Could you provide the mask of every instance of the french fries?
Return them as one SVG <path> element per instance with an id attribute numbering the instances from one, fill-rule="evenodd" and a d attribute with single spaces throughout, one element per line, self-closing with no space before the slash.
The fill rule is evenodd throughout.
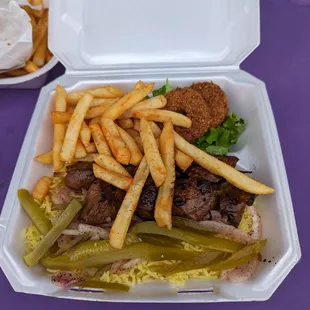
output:
<path id="1" fill-rule="evenodd" d="M 89 110 L 85 117 L 85 119 L 90 119 L 102 116 L 105 111 L 111 106 L 114 104 L 112 103 L 106 103 L 108 104 L 99 105 L 101 106 L 96 106 L 90 109 Z"/>
<path id="2" fill-rule="evenodd" d="M 40 67 L 44 66 L 46 57 L 47 49 L 47 35 L 45 35 L 42 40 L 33 56 L 33 63 L 39 67 Z"/>
<path id="3" fill-rule="evenodd" d="M 141 89 L 145 84 L 140 80 L 137 82 L 136 83 L 134 88 L 137 89 Z"/>
<path id="4" fill-rule="evenodd" d="M 72 112 L 65 112 L 53 111 L 52 113 L 51 111 L 51 116 L 53 124 L 65 124 L 69 123 L 70 120 L 73 114 Z"/>
<path id="5" fill-rule="evenodd" d="M 33 6 L 39 6 L 43 5 L 43 0 L 28 0 L 29 3 Z"/>
<path id="6" fill-rule="evenodd" d="M 123 91 L 118 88 L 114 86 L 104 86 L 106 87 L 92 88 L 82 91 L 78 91 L 72 92 L 68 94 L 68 104 L 74 104 L 78 103 L 81 98 L 87 93 L 92 95 L 95 98 L 117 98 L 123 96 Z"/>
<path id="7" fill-rule="evenodd" d="M 261 194 L 270 194 L 274 192 L 274 189 L 271 188 L 250 178 L 247 175 L 240 172 L 236 169 L 232 167 L 212 156 L 199 149 L 193 145 L 188 142 L 178 134 L 174 131 L 175 143 L 176 147 L 183 152 L 191 157 L 193 160 L 206 169 L 217 175 L 221 176 L 227 180 L 230 183 L 238 188 L 243 190 L 249 193 L 260 195 Z"/>
<path id="8" fill-rule="evenodd" d="M 140 134 L 144 150 L 145 155 L 151 174 L 156 186 L 159 187 L 163 183 L 166 178 L 167 173 L 157 145 L 156 141 L 151 129 L 151 126 L 148 121 L 143 118 L 140 121 Z"/>
<path id="9" fill-rule="evenodd" d="M 80 130 L 85 116 L 93 99 L 93 96 L 87 93 L 82 97 L 82 98 L 77 105 L 69 122 L 64 141 L 60 155 L 60 159 L 65 162 L 70 163 L 75 154 L 75 150 Z"/>
<path id="10" fill-rule="evenodd" d="M 117 126 L 112 119 L 108 118 L 102 118 L 101 121 L 101 127 L 104 135 L 107 141 L 111 151 L 114 156 L 118 162 L 127 166 L 130 162 L 131 155 L 130 150 L 129 150 L 124 142 L 121 137 Z"/>
<path id="11" fill-rule="evenodd" d="M 43 14 L 33 32 L 33 46 L 31 56 L 32 57 L 37 50 L 45 35 L 46 36 L 47 35 L 48 21 L 48 10 L 44 10 L 43 13 Z M 37 14 L 34 12 L 37 10 L 32 10 L 33 14 Z"/>
<path id="12" fill-rule="evenodd" d="M 77 159 L 78 158 L 74 158 L 73 157 L 72 162 L 94 162 L 94 159 L 99 155 L 101 154 L 95 153 L 90 153 L 92 154 L 87 154 L 85 157 Z"/>
<path id="13" fill-rule="evenodd" d="M 146 181 L 149 174 L 149 170 L 145 156 L 141 161 L 137 171 L 132 182 L 126 194 L 110 232 L 109 239 L 111 245 L 115 248 L 119 249 L 123 247 L 124 241 L 132 218 L 138 204 L 139 199 L 144 185 Z"/>
<path id="14" fill-rule="evenodd" d="M 11 77 L 15 77 L 22 76 L 28 74 L 28 72 L 23 69 L 14 69 L 16 70 L 12 70 L 5 73 L 5 76 Z"/>
<path id="15" fill-rule="evenodd" d="M 53 162 L 53 151 L 49 151 L 49 152 L 44 153 L 36 156 L 34 159 L 42 163 L 47 164 L 52 164 Z"/>
<path id="16" fill-rule="evenodd" d="M 190 167 L 193 161 L 193 159 L 189 156 L 182 152 L 177 149 L 175 149 L 175 161 L 178 167 L 185 171 Z"/>
<path id="17" fill-rule="evenodd" d="M 49 191 L 52 181 L 50 178 L 43 176 L 36 185 L 32 193 L 32 196 L 42 202 L 47 195 Z"/>
<path id="18" fill-rule="evenodd" d="M 112 156 L 109 146 L 99 125 L 97 124 L 93 124 L 88 128 L 90 128 L 93 139 L 99 154 L 104 154 L 110 156 Z"/>
<path id="19" fill-rule="evenodd" d="M 81 139 L 78 139 L 76 145 L 75 153 L 74 157 L 78 159 L 86 157 L 87 155 L 86 149 L 84 147 L 81 141 L 79 140 Z"/>
<path id="20" fill-rule="evenodd" d="M 121 98 L 106 111 L 104 112 L 103 117 L 105 118 L 109 118 L 113 120 L 115 120 L 122 114 L 130 109 L 144 98 L 151 92 L 154 87 L 154 83 L 149 83 L 151 84 L 143 85 L 141 88 L 135 89 L 130 92 Z"/>
<path id="21" fill-rule="evenodd" d="M 95 124 L 99 124 L 100 126 L 101 122 L 101 117 L 94 117 L 96 118 L 92 118 L 89 123 L 89 126 Z"/>
<path id="22" fill-rule="evenodd" d="M 93 142 L 89 144 L 88 147 L 85 147 L 86 151 L 88 154 L 91 153 L 97 153 L 97 149 L 95 143 Z"/>
<path id="23" fill-rule="evenodd" d="M 125 130 L 128 129 L 133 128 L 133 123 L 132 119 L 128 118 L 129 119 L 121 119 L 117 121 L 118 125 Z"/>
<path id="24" fill-rule="evenodd" d="M 94 98 L 91 104 L 91 108 L 94 107 L 98 106 L 111 104 L 116 102 L 119 99 L 115 98 Z"/>
<path id="25" fill-rule="evenodd" d="M 132 108 L 131 109 L 120 116 L 119 119 L 124 119 L 133 117 L 133 112 L 138 111 L 149 109 L 158 109 L 162 108 L 166 106 L 167 102 L 166 98 L 162 95 L 158 95 L 160 96 L 153 97 L 149 99 L 147 99 L 137 104 Z"/>
<path id="26" fill-rule="evenodd" d="M 171 230 L 172 226 L 172 207 L 174 191 L 175 175 L 175 169 L 174 146 L 174 131 L 173 126 L 171 121 L 169 121 L 164 123 L 164 126 L 159 141 L 160 147 L 160 151 L 167 173 L 166 178 L 160 187 L 159 190 L 155 206 L 155 215 L 154 215 L 156 222 L 159 227 L 166 227 Z"/>
<path id="27" fill-rule="evenodd" d="M 55 124 L 54 127 L 53 148 L 53 167 L 56 172 L 60 171 L 64 166 L 64 162 L 60 160 L 60 154 L 65 136 L 66 129 L 66 125 L 62 124 Z M 55 99 L 55 110 L 59 112 L 63 112 L 66 111 L 67 105 L 66 99 L 67 95 L 66 91 L 62 86 L 58 85 L 56 86 Z"/>
<path id="28" fill-rule="evenodd" d="M 140 118 L 145 118 L 146 120 L 150 120 L 158 122 L 164 122 L 169 120 L 170 118 L 174 126 L 175 125 L 181 127 L 190 128 L 192 125 L 192 120 L 187 117 L 179 113 L 173 112 L 174 111 L 147 109 L 149 110 L 136 111 L 132 113 L 132 117 L 142 119 Z"/>
<path id="29" fill-rule="evenodd" d="M 135 142 L 135 141 L 125 130 L 120 127 L 118 127 L 119 132 L 122 139 L 123 140 L 130 151 L 131 155 L 130 160 L 130 164 L 135 165 L 133 166 L 138 166 L 141 161 L 143 157 L 142 153 L 141 153 L 139 148 Z"/>
<path id="30" fill-rule="evenodd" d="M 140 136 L 139 132 L 131 128 L 129 129 L 126 130 L 126 132 L 130 135 L 132 136 L 130 137 L 137 138 L 135 137 L 140 137 Z"/>
<path id="31" fill-rule="evenodd" d="M 26 72 L 31 73 L 36 71 L 40 69 L 39 68 L 36 64 L 31 61 L 26 61 L 26 63 L 24 69 Z"/>
<path id="32" fill-rule="evenodd" d="M 115 187 L 119 188 L 123 190 L 128 190 L 129 187 L 132 182 L 132 178 L 127 176 L 121 175 L 103 168 L 99 167 L 97 164 L 93 164 L 93 170 L 95 177 L 115 186 Z"/>
<path id="33" fill-rule="evenodd" d="M 112 157 L 107 155 L 101 155 L 103 154 L 96 156 L 94 159 L 95 163 L 102 168 L 119 174 L 124 176 L 131 177 L 131 176 L 125 168 L 120 164 Z"/>
<path id="34" fill-rule="evenodd" d="M 91 131 L 85 122 L 86 121 L 83 121 L 81 127 L 80 133 L 79 135 L 80 139 L 86 149 L 90 144 L 91 136 Z"/>
<path id="35" fill-rule="evenodd" d="M 155 122 L 151 121 L 150 120 L 151 129 L 156 139 L 160 137 L 161 133 L 161 129 L 159 127 Z M 140 120 L 138 119 L 134 119 L 133 122 L 134 122 L 134 126 L 133 129 L 139 132 L 140 130 Z"/>

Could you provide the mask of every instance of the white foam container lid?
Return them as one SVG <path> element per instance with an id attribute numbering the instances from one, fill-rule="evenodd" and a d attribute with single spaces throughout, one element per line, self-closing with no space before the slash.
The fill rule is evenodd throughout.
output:
<path id="1" fill-rule="evenodd" d="M 52 51 L 67 68 L 66 74 L 42 89 L 23 144 L 2 212 L 0 222 L 0 264 L 14 290 L 20 292 L 76 299 L 127 302 L 211 302 L 265 300 L 269 298 L 299 260 L 301 255 L 289 188 L 274 118 L 264 83 L 238 68 L 240 63 L 259 43 L 259 0 L 208 0 L 176 1 L 113 0 L 99 1 L 53 0 L 50 9 L 50 29 L 49 44 Z M 44 270 L 39 266 L 28 268 L 23 261 L 24 246 L 21 234 L 23 229 L 30 221 L 20 206 L 16 195 L 17 189 L 23 187 L 31 190 L 42 175 L 51 175 L 51 167 L 43 165 L 33 160 L 35 155 L 48 151 L 52 148 L 53 128 L 49 115 L 53 108 L 54 88 L 59 83 L 69 91 L 108 84 L 115 85 L 127 91 L 140 79 L 146 82 L 155 81 L 157 86 L 161 86 L 167 77 L 174 86 L 185 86 L 197 81 L 213 81 L 221 86 L 228 96 L 231 109 L 247 121 L 247 127 L 232 152 L 240 158 L 241 167 L 253 171 L 254 178 L 275 188 L 275 194 L 258 198 L 258 208 L 263 220 L 263 237 L 269 239 L 262 256 L 273 263 L 264 263 L 249 282 L 239 284 L 198 280 L 188 281 L 181 291 L 165 283 L 151 283 L 138 285 L 127 294 L 99 293 L 86 291 L 62 290 L 54 286 Z"/>

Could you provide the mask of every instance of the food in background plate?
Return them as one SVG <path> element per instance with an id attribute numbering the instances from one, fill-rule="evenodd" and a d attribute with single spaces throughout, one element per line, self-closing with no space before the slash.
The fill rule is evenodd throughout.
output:
<path id="1" fill-rule="evenodd" d="M 41 0 L 34 0 L 28 2 L 34 6 L 40 6 L 40 9 L 34 9 L 29 6 L 25 5 L 21 6 L 27 13 L 29 15 L 33 29 L 32 34 L 33 45 L 32 49 L 31 54 L 28 59 L 25 60 L 25 66 L 22 68 L 12 70 L 1 74 L 1 78 L 14 77 L 21 76 L 37 71 L 52 59 L 53 55 L 49 50 L 47 45 L 48 41 L 48 15 L 49 9 L 44 8 L 43 4 Z"/>
<path id="2" fill-rule="evenodd" d="M 60 85 L 56 89 L 56 111 L 52 112 L 51 122 L 54 126 L 54 133 L 61 135 L 52 151 L 35 157 L 38 162 L 55 165 L 53 178 L 42 177 L 32 195 L 27 190 L 20 190 L 18 194 L 21 204 L 34 224 L 25 230 L 26 252 L 25 260 L 28 265 L 39 263 L 53 274 L 52 282 L 64 288 L 73 285 L 125 290 L 130 286 L 145 280 L 165 280 L 180 285 L 187 279 L 197 278 L 214 279 L 226 279 L 237 282 L 244 281 L 251 277 L 259 262 L 259 255 L 267 241 L 261 239 L 261 220 L 254 206 L 255 197 L 261 194 L 271 194 L 273 189 L 252 179 L 236 169 L 238 158 L 233 156 L 212 156 L 207 153 L 213 146 L 213 153 L 227 154 L 230 143 L 236 143 L 238 136 L 244 130 L 244 121 L 234 114 L 228 114 L 228 104 L 226 94 L 214 83 L 205 82 L 174 90 L 167 79 L 166 84 L 157 90 L 153 90 L 154 83 L 146 84 L 138 80 L 133 90 L 126 94 L 115 86 L 105 86 L 68 93 Z M 98 99 L 106 101 L 101 104 L 109 108 L 93 105 Z M 90 112 L 97 108 L 96 113 L 89 118 Z M 190 143 L 194 141 L 200 148 Z"/>

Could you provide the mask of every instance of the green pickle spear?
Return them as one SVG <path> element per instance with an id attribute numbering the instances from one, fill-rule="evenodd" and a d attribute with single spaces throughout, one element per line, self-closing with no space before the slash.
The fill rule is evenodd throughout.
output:
<path id="1" fill-rule="evenodd" d="M 245 264 L 254 258 L 262 251 L 266 244 L 267 240 L 260 240 L 246 246 L 244 248 L 237 252 L 232 254 L 228 259 L 212 264 L 208 267 L 210 271 L 221 271 L 231 269 L 242 265 Z"/>
<path id="2" fill-rule="evenodd" d="M 189 230 L 185 230 L 177 228 L 173 228 L 170 230 L 166 228 L 159 228 L 155 222 L 143 222 L 138 224 L 137 224 L 132 228 L 131 232 L 138 235 L 141 234 L 148 234 L 161 235 L 176 239 L 181 240 L 194 245 L 198 245 L 205 248 L 209 250 L 233 253 L 241 249 L 245 246 L 240 243 L 222 238 L 216 237 L 211 234 L 205 234 L 203 235 Z"/>
<path id="3" fill-rule="evenodd" d="M 34 250 L 24 257 L 25 260 L 28 266 L 35 265 L 42 258 L 55 242 L 57 239 L 72 221 L 76 215 L 83 206 L 76 200 L 72 200 L 65 210 L 62 213 L 54 225 L 43 238 L 34 249 Z"/>
<path id="4" fill-rule="evenodd" d="M 101 267 L 105 265 L 119 260 L 139 258 L 149 261 L 172 260 L 188 260 L 197 256 L 197 253 L 176 248 L 160 247 L 140 242 L 128 245 L 119 250 L 105 251 L 92 256 L 76 260 L 71 260 L 69 256 L 63 255 L 54 258 L 48 257 L 42 258 L 40 262 L 45 268 L 61 270 L 75 270 L 93 267 Z"/>
<path id="5" fill-rule="evenodd" d="M 97 280 L 87 280 L 87 281 L 77 284 L 79 287 L 88 288 L 94 288 L 103 289 L 109 291 L 116 291 L 127 292 L 131 289 L 130 288 L 129 286 L 117 283 L 110 283 L 104 282 Z"/>
<path id="6" fill-rule="evenodd" d="M 46 235 L 48 232 L 52 227 L 52 225 L 48 218 L 46 217 L 40 208 L 39 204 L 37 204 L 31 194 L 25 189 L 19 189 L 18 192 L 18 196 L 20 203 L 25 211 L 27 213 L 33 224 L 42 235 Z"/>

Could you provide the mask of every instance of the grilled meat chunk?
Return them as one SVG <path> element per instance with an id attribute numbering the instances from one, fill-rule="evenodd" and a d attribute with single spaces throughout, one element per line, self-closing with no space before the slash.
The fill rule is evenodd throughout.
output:
<path id="1" fill-rule="evenodd" d="M 124 192 L 105 182 L 100 180 L 96 180 L 96 181 L 92 183 L 87 193 L 85 206 L 83 207 L 82 212 L 80 218 L 83 222 L 92 225 L 100 225 L 105 223 L 109 219 L 115 219 L 118 210 L 121 204 L 124 197 Z"/>
<path id="2" fill-rule="evenodd" d="M 91 163 L 83 162 L 78 162 L 67 167 L 67 174 L 65 180 L 65 185 L 71 189 L 75 190 L 83 188 L 88 189 L 92 183 L 95 179 L 93 172 L 92 165 Z"/>

